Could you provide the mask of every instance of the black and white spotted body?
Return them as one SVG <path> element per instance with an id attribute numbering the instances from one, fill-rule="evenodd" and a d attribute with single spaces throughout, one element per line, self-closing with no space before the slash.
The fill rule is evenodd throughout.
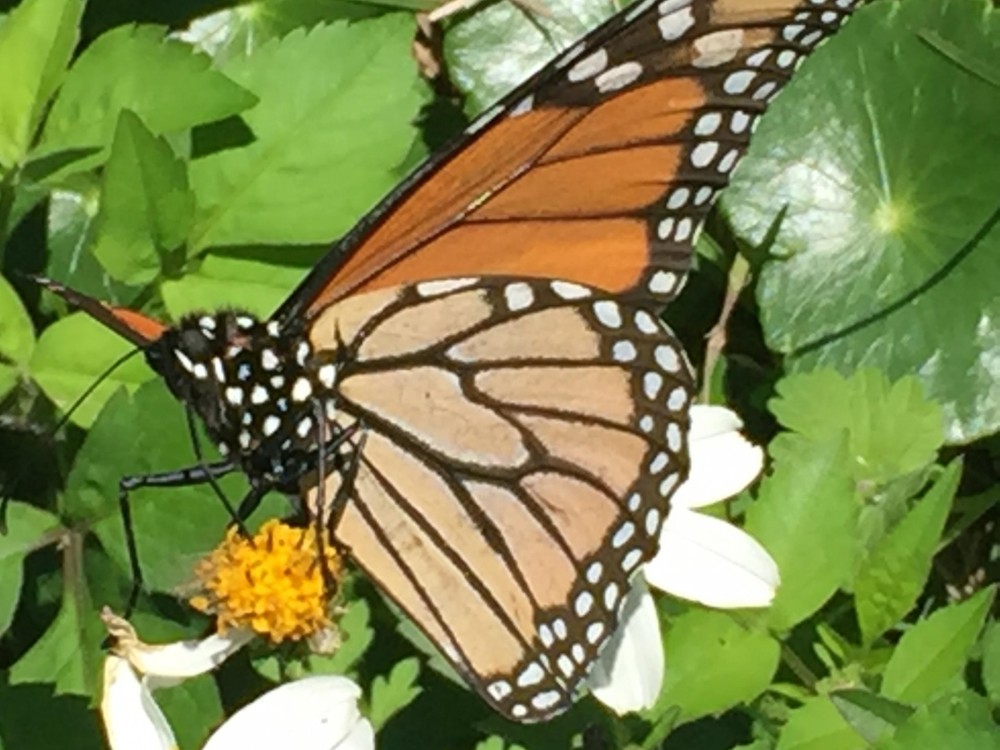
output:
<path id="1" fill-rule="evenodd" d="M 332 351 L 315 356 L 306 337 L 281 333 L 274 322 L 266 323 L 245 312 L 226 311 L 214 314 L 197 314 L 186 317 L 146 351 L 149 363 L 165 379 L 173 395 L 186 404 L 203 420 L 207 433 L 224 457 L 240 464 L 248 476 L 281 488 L 315 465 L 318 436 L 317 417 L 326 420 L 323 435 L 328 443 L 337 436 L 334 389 L 338 364 Z"/>

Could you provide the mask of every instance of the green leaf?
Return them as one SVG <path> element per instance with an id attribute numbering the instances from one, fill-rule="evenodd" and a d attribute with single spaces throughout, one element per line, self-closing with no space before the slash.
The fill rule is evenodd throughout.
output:
<path id="1" fill-rule="evenodd" d="M 768 615 L 771 625 L 778 629 L 790 628 L 817 610 L 846 579 L 853 566 L 855 532 L 859 508 L 845 436 L 837 440 L 817 442 L 801 441 L 797 443 L 797 451 L 775 460 L 773 473 L 762 483 L 757 501 L 747 510 L 746 530 L 768 550 L 777 563 L 781 576 L 781 584 Z"/>
<path id="2" fill-rule="evenodd" d="M 356 667 L 374 639 L 375 634 L 371 624 L 371 614 L 369 605 L 364 599 L 358 598 L 350 602 L 345 613 L 337 619 L 336 626 L 342 641 L 332 655 L 313 655 L 309 657 L 310 671 L 315 673 L 336 674 L 349 674 Z"/>
<path id="3" fill-rule="evenodd" d="M 877 543 L 860 569 L 854 584 L 855 605 L 864 642 L 869 644 L 900 620 L 914 605 L 919 597 L 930 572 L 932 560 L 943 531 L 961 475 L 961 461 L 953 461 L 924 497 L 920 499 L 902 521 Z"/>
<path id="4" fill-rule="evenodd" d="M 132 285 L 141 286 L 153 280 L 160 273 L 163 256 L 183 243 L 189 231 L 194 212 L 194 196 L 189 190 L 185 162 L 175 156 L 167 142 L 153 135 L 135 114 L 126 109 L 122 111 L 103 176 L 100 211 L 97 218 L 95 243 L 92 251 L 113 278 Z"/>
<path id="5" fill-rule="evenodd" d="M 0 71 L 5 71 L 0 77 L 0 170 L 10 168 L 24 161 L 49 100 L 59 86 L 78 39 L 78 26 L 83 10 L 83 2 L 79 0 L 25 0 L 11 12 L 0 27 Z"/>
<path id="6" fill-rule="evenodd" d="M 134 350 L 133 346 L 83 313 L 76 313 L 63 318 L 47 328 L 38 340 L 30 365 L 32 375 L 49 398 L 63 409 L 73 402 L 89 387 L 94 384 L 113 363 Z M 106 401 L 116 389 L 123 386 L 133 391 L 142 383 L 154 377 L 154 373 L 145 365 L 142 355 L 133 357 L 107 375 L 71 416 L 73 422 L 82 426 L 89 426 Z"/>
<path id="7" fill-rule="evenodd" d="M 1000 704 L 1000 622 L 995 620 L 989 624 L 982 641 L 982 679 L 988 695 L 994 703 Z"/>
<path id="8" fill-rule="evenodd" d="M 59 528 L 59 520 L 51 514 L 28 504 L 17 502 L 11 502 L 8 508 L 7 523 L 7 533 L 0 533 L 0 635 L 7 631 L 12 621 L 16 607 L 20 597 L 23 578 L 23 563 L 28 554 L 44 545 L 46 535 Z"/>
<path id="9" fill-rule="evenodd" d="M 969 691 L 947 696 L 927 706 L 920 706 L 909 720 L 898 728 L 894 736 L 877 745 L 878 750 L 996 750 L 1000 745 L 1000 728 L 992 718 L 988 700 Z"/>
<path id="10" fill-rule="evenodd" d="M 964 602 L 939 609 L 904 634 L 887 665 L 883 677 L 881 692 L 884 696 L 905 702 L 918 703 L 924 702 L 940 692 L 943 686 L 964 668 L 994 598 L 996 587 L 991 585 Z"/>
<path id="11" fill-rule="evenodd" d="M 166 716 L 175 734 L 178 748 L 199 748 L 204 746 L 212 727 L 218 726 L 225 718 L 217 685 L 212 675 L 206 674 L 187 680 L 176 686 L 156 691 L 155 700 Z"/>
<path id="12" fill-rule="evenodd" d="M 823 696 L 811 699 L 791 712 L 779 738 L 776 750 L 862 750 L 868 745 L 850 726 L 828 697 Z"/>
<path id="13" fill-rule="evenodd" d="M 753 243 L 760 243 L 783 211 L 770 261 L 764 267 L 756 290 L 767 342 L 795 372 L 830 367 L 846 373 L 863 366 L 878 368 L 892 380 L 915 373 L 927 394 L 944 408 L 947 442 L 963 443 L 1000 430 L 1000 399 L 995 398 L 996 362 L 1000 355 L 1000 299 L 993 281 L 1000 276 L 1000 224 L 996 197 L 1000 192 L 1000 130 L 996 88 L 947 59 L 919 38 L 922 29 L 946 30 L 968 55 L 985 61 L 1000 58 L 997 12 L 988 0 L 911 0 L 875 3 L 861 9 L 833 39 L 809 59 L 772 106 L 723 200 L 736 231 Z"/>
<path id="14" fill-rule="evenodd" d="M 830 695 L 830 700 L 854 731 L 869 743 L 875 743 L 880 737 L 890 736 L 895 728 L 907 720 L 913 714 L 913 709 L 908 706 L 892 701 L 865 690 L 857 689 L 849 689 L 835 692 Z"/>
<path id="15" fill-rule="evenodd" d="M 0 400 L 27 374 L 27 367 L 35 345 L 34 330 L 30 319 L 17 293 L 4 278 L 0 277 Z"/>
<path id="16" fill-rule="evenodd" d="M 164 39 L 164 28 L 127 25 L 110 30 L 94 41 L 74 63 L 48 117 L 39 148 L 45 152 L 97 146 L 103 149 L 98 155 L 75 162 L 71 167 L 75 171 L 96 166 L 106 157 L 106 147 L 111 144 L 121 111 L 128 108 L 139 116 L 152 133 L 159 135 L 179 132 L 200 124 L 216 121 L 240 112 L 255 104 L 255 97 L 219 72 L 210 68 L 211 61 L 207 56 L 195 53 L 185 43 Z"/>
<path id="17" fill-rule="evenodd" d="M 379 19 L 317 27 L 307 33 L 298 31 L 262 47 L 253 57 L 232 60 L 224 72 L 261 98 L 259 104 L 243 116 L 256 139 L 246 147 L 229 149 L 198 159 L 191 166 L 191 179 L 201 208 L 191 244 L 200 249 L 215 245 L 326 242 L 343 233 L 399 179 L 395 169 L 405 157 L 417 132 L 411 123 L 426 95 L 409 52 L 413 29 L 408 15 L 390 15 Z"/>
<path id="18" fill-rule="evenodd" d="M 750 702 L 766 689 L 777 669 L 779 658 L 779 644 L 766 633 L 750 630 L 739 624 L 728 614 L 709 610 L 693 609 L 670 620 L 665 639 L 665 648 L 668 664 L 662 693 L 656 707 L 677 706 L 681 707 L 681 720 L 688 720 L 722 711 L 737 705 Z"/>
<path id="19" fill-rule="evenodd" d="M 408 705 L 423 691 L 417 682 L 420 670 L 420 662 L 415 656 L 403 660 L 394 665 L 388 677 L 378 676 L 372 681 L 370 705 L 368 716 L 376 732 L 383 727 L 390 718 Z"/>
<path id="20" fill-rule="evenodd" d="M 943 417 L 939 406 L 925 397 L 920 381 L 909 375 L 892 384 L 879 370 L 864 369 L 847 378 L 828 368 L 808 373 L 791 375 L 779 381 L 776 387 L 778 397 L 768 402 L 768 407 L 783 426 L 811 440 L 825 440 L 837 437 L 843 430 L 847 430 L 849 449 L 857 480 L 881 483 L 916 472 L 934 461 L 936 453 L 943 443 Z"/>
<path id="21" fill-rule="evenodd" d="M 259 316 L 269 316 L 283 301 L 308 272 L 306 267 L 295 265 L 278 265 L 283 260 L 297 261 L 302 253 L 300 248 L 272 248 L 210 251 L 203 259 L 196 270 L 177 280 L 165 280 L 160 287 L 165 306 L 175 320 L 192 312 L 223 307 L 246 310 Z"/>
<path id="22" fill-rule="evenodd" d="M 193 45 L 196 49 L 210 55 L 218 66 L 233 58 L 253 55 L 263 45 L 274 39 L 282 37 L 297 29 L 310 28 L 322 23 L 329 23 L 337 20 L 362 18 L 377 14 L 378 9 L 347 0 L 259 0 L 242 3 L 237 7 L 225 9 L 193 20 L 184 31 L 178 32 L 172 36 Z M 407 0 L 398 3 L 384 2 L 384 6 L 403 5 Z M 422 6 L 431 7 L 435 4 L 428 0 Z"/>
<path id="23" fill-rule="evenodd" d="M 104 635 L 101 621 L 97 618 L 84 582 L 82 565 L 75 565 L 64 583 L 62 605 L 54 621 L 27 653 L 10 668 L 10 681 L 12 685 L 37 682 L 54 683 L 57 694 L 89 695 L 93 693 L 94 683 L 100 671 L 98 664 L 104 655 L 98 647 Z M 78 548 L 83 542 L 75 536 L 64 541 L 70 549 L 63 553 L 71 555 L 73 563 L 79 563 L 83 557 Z"/>
<path id="24" fill-rule="evenodd" d="M 0 749 L 11 750 L 21 750 L 25 748 L 63 748 L 70 747 L 91 750 L 104 747 L 105 740 L 88 699 L 71 695 L 55 695 L 51 686 L 40 684 L 26 684 L 14 687 L 7 685 L 5 680 L 0 680 L 0 727 L 4 728 L 0 736 Z M 58 715 L 58 722 L 52 719 Z"/>
<path id="25" fill-rule="evenodd" d="M 544 16 L 511 2 L 494 3 L 484 6 L 450 26 L 444 41 L 444 53 L 451 79 L 467 94 L 465 104 L 467 112 L 478 113 L 520 84 L 559 52 L 568 48 L 590 29 L 611 16 L 620 6 L 609 0 L 546 0 Z"/>

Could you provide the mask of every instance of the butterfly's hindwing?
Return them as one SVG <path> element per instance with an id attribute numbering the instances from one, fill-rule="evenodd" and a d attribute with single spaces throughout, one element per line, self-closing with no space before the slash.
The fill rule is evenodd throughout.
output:
<path id="1" fill-rule="evenodd" d="M 671 492 L 687 474 L 686 435 L 693 384 L 681 346 L 653 315 L 571 282 L 524 279 L 455 279 L 352 298 L 339 339 L 351 354 L 338 379 L 340 410 L 366 426 L 358 474 L 334 534 L 356 560 L 416 622 L 497 709 L 517 720 L 538 720 L 563 710 L 615 628 L 632 573 L 654 553 Z M 334 331 L 340 310 L 334 305 L 318 321 L 314 331 Z M 318 351 L 333 344 L 312 337 Z"/>

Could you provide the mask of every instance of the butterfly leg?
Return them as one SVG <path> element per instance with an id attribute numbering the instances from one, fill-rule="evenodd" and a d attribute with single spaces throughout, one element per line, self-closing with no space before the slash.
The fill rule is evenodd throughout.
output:
<path id="1" fill-rule="evenodd" d="M 337 510 L 343 507 L 356 474 L 359 461 L 358 457 L 366 434 L 360 422 L 356 423 L 331 440 L 327 440 L 327 424 L 323 417 L 321 404 L 317 402 L 315 407 L 319 441 L 325 447 L 317 453 L 317 465 L 318 493 L 316 511 L 313 515 L 313 520 L 318 549 L 318 560 L 324 561 L 322 573 L 326 590 L 331 596 L 336 590 L 337 584 L 325 563 L 327 538 L 325 530 L 334 526 L 325 519 L 334 517 Z M 350 440 L 360 429 L 361 433 L 358 446 L 348 453 L 348 465 L 340 471 L 341 479 L 331 503 L 327 504 L 325 494 L 327 473 L 326 458 L 336 459 L 339 448 Z"/>
<path id="2" fill-rule="evenodd" d="M 244 508 L 253 493 L 253 491 L 242 501 L 239 509 L 234 509 L 215 477 L 208 473 L 206 480 L 226 510 L 244 538 L 250 537 L 244 521 L 257 506 L 267 490 L 262 491 L 250 508 L 244 512 Z M 195 424 L 195 415 L 193 410 L 189 405 L 185 411 L 189 434 L 198 467 L 206 468 L 206 464 Z"/>
<path id="3" fill-rule="evenodd" d="M 134 531 L 129 495 L 134 490 L 146 487 L 167 487 L 190 486 L 209 482 L 227 474 L 236 468 L 231 461 L 222 461 L 174 471 L 123 477 L 119 482 L 119 509 L 123 523 L 132 578 L 132 585 L 125 609 L 124 615 L 126 619 L 130 616 L 137 602 L 142 586 L 142 574 Z"/>

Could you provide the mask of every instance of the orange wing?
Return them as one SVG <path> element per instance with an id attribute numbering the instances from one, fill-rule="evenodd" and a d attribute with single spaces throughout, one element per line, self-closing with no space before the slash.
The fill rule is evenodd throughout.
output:
<path id="1" fill-rule="evenodd" d="M 680 345 L 650 313 L 607 298 L 595 290 L 566 282 L 492 278 L 439 281 L 357 295 L 328 308 L 318 318 L 310 338 L 318 351 L 339 340 L 349 353 L 338 375 L 337 418 L 342 428 L 361 420 L 364 438 L 357 438 L 358 470 L 333 534 L 360 565 L 410 616 L 495 709 L 518 721 L 540 720 L 563 710 L 616 627 L 622 602 L 636 568 L 654 553 L 670 495 L 687 474 L 688 411 L 694 384 Z M 335 496 L 341 477 L 329 474 L 320 503 L 315 487 L 308 490 L 313 509 Z"/>
<path id="2" fill-rule="evenodd" d="M 507 275 L 574 281 L 653 307 L 666 302 L 678 292 L 702 221 L 747 146 L 755 121 L 804 57 L 843 22 L 857 0 L 642 0 L 610 20 L 472 123 L 460 139 L 417 171 L 339 243 L 276 314 L 281 322 L 312 314 L 351 294 L 445 277 Z"/>

